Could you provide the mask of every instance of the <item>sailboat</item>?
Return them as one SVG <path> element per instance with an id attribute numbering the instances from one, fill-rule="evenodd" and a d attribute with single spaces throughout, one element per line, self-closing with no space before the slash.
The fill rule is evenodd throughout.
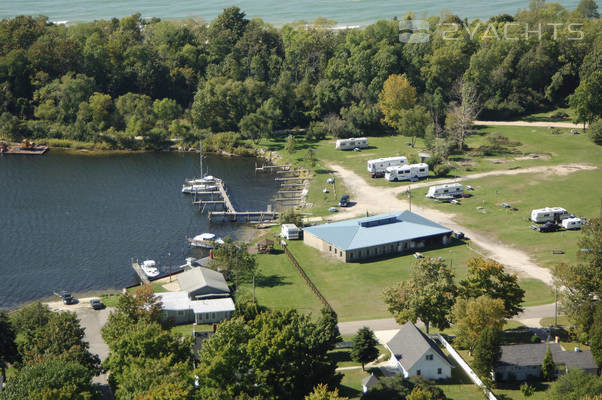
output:
<path id="1" fill-rule="evenodd" d="M 200 170 L 201 174 L 200 178 L 187 179 L 184 184 L 182 188 L 182 193 L 187 193 L 192 194 L 205 191 L 212 191 L 217 190 L 216 182 L 216 178 L 208 175 L 204 175 L 203 170 L 203 160 L 202 145 L 202 141 L 199 141 L 200 159 Z"/>

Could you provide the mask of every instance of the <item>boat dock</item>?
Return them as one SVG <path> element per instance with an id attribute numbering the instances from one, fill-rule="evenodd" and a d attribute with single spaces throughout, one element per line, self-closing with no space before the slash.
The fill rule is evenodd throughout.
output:
<path id="1" fill-rule="evenodd" d="M 235 222 L 257 224 L 274 221 L 278 219 L 279 213 L 268 210 L 266 211 L 236 211 L 232 212 L 226 211 L 221 212 L 217 211 L 211 212 L 209 214 L 209 222 Z"/>
<path id="2" fill-rule="evenodd" d="M 133 259 L 131 263 L 132 267 L 138 276 L 142 284 L 149 284 L 150 282 L 149 278 L 148 277 L 144 272 L 141 267 L 137 260 L 134 263 Z"/>

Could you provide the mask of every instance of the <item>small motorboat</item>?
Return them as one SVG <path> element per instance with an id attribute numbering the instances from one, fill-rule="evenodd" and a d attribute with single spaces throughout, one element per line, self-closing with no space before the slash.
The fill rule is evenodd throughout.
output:
<path id="1" fill-rule="evenodd" d="M 217 190 L 217 186 L 208 184 L 192 184 L 190 185 L 183 185 L 182 189 L 182 193 L 192 194 L 201 192 L 210 191 L 215 191 Z"/>
<path id="2" fill-rule="evenodd" d="M 187 240 L 192 247 L 197 247 L 211 249 L 215 248 L 216 246 L 224 244 L 224 240 L 215 236 L 217 235 L 210 233 L 203 233 Z"/>
<path id="3" fill-rule="evenodd" d="M 146 260 L 142 263 L 141 267 L 144 273 L 149 277 L 155 277 L 159 275 L 160 273 L 157 267 L 156 266 L 156 262 L 153 260 Z"/>

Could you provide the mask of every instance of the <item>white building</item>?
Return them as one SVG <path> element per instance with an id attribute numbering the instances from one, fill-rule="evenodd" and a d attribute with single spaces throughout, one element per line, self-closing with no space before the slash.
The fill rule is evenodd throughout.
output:
<path id="1" fill-rule="evenodd" d="M 173 321 L 176 325 L 190 323 L 204 324 L 220 322 L 227 319 L 231 318 L 235 310 L 235 305 L 230 297 L 202 300 L 190 300 L 188 293 L 184 291 L 177 292 L 165 292 L 156 294 L 162 304 L 163 313 L 165 318 Z"/>
<path id="2" fill-rule="evenodd" d="M 375 159 L 367 161 L 367 168 L 368 172 L 375 173 L 382 172 L 384 173 L 388 167 L 407 165 L 408 161 L 407 157 L 403 156 L 393 157 Z"/>
<path id="3" fill-rule="evenodd" d="M 427 198 L 436 198 L 444 196 L 451 196 L 453 197 L 462 196 L 464 192 L 464 186 L 458 183 L 449 184 L 439 185 L 429 187 L 428 191 L 426 195 Z"/>
<path id="4" fill-rule="evenodd" d="M 414 376 L 421 376 L 427 379 L 434 380 L 447 379 L 451 378 L 451 369 L 453 366 L 436 343 L 412 323 L 407 321 L 399 330 L 385 345 L 391 355 L 389 362 L 390 366 L 398 370 L 406 378 Z"/>
<path id="5" fill-rule="evenodd" d="M 364 137 L 360 138 L 340 139 L 336 141 L 336 149 L 343 150 L 352 150 L 356 148 L 368 148 L 369 144 L 368 139 Z"/>

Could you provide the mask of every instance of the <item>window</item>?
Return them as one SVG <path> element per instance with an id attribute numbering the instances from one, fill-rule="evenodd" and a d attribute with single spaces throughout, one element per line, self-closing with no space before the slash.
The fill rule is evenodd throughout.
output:
<path id="1" fill-rule="evenodd" d="M 178 311 L 178 315 L 180 315 L 180 316 L 184 314 L 184 312 L 182 311 Z"/>
<path id="2" fill-rule="evenodd" d="M 426 355 L 426 360 L 433 360 L 433 355 Z"/>
<path id="3" fill-rule="evenodd" d="M 212 313 L 212 319 L 215 319 L 215 313 Z"/>
<path id="4" fill-rule="evenodd" d="M 417 375 L 420 376 L 421 374 L 421 370 L 417 370 Z"/>
<path id="5" fill-rule="evenodd" d="M 437 369 L 437 374 L 440 375 L 442 374 L 442 369 L 440 368 Z"/>

